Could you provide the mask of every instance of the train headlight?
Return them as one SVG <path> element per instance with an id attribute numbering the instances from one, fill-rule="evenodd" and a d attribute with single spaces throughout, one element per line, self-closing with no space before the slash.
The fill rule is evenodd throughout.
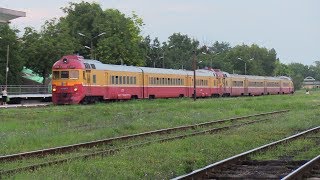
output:
<path id="1" fill-rule="evenodd" d="M 78 89 L 77 87 L 74 87 L 74 88 L 75 93 Z"/>
<path id="2" fill-rule="evenodd" d="M 56 92 L 56 88 L 52 88 L 52 91 L 55 92 Z"/>

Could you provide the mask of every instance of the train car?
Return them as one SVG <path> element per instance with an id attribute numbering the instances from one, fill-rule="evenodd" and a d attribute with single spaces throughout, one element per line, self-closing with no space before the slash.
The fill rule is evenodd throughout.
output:
<path id="1" fill-rule="evenodd" d="M 54 64 L 52 70 L 53 77 L 52 84 L 52 100 L 54 104 L 69 104 L 88 103 L 105 100 L 139 99 L 150 98 L 148 99 L 160 98 L 183 97 L 208 97 L 231 96 L 274 94 L 284 94 L 293 93 L 294 89 L 291 79 L 287 77 L 271 77 L 253 76 L 233 75 L 219 70 L 207 69 L 196 70 L 196 95 L 194 95 L 194 76 L 193 71 L 131 66 L 104 64 L 96 60 L 88 60 L 76 55 L 69 55 L 63 57 Z"/>
<path id="2" fill-rule="evenodd" d="M 89 103 L 97 101 L 106 100 L 137 99 L 150 98 L 191 97 L 193 96 L 193 72 L 191 71 L 156 68 L 141 67 L 117 65 L 104 64 L 95 60 L 87 60 L 80 56 L 70 55 L 62 58 L 53 65 L 52 100 L 54 104 L 68 104 Z M 213 71 L 205 70 L 197 70 L 196 75 L 197 88 L 196 93 L 196 97 L 207 97 L 213 94 L 213 80 L 215 76 Z"/>
<path id="3" fill-rule="evenodd" d="M 284 94 L 294 93 L 294 88 L 293 83 L 291 78 L 285 76 L 281 76 L 279 77 L 281 80 L 281 93 Z"/>
<path id="4" fill-rule="evenodd" d="M 245 88 L 246 76 L 234 74 L 230 74 L 232 75 L 229 75 L 230 79 L 231 89 L 230 95 L 233 96 L 240 96 L 247 95 L 247 89 L 245 92 Z"/>
<path id="5" fill-rule="evenodd" d="M 265 83 L 266 77 L 260 76 L 254 76 L 246 75 L 245 86 L 245 94 L 248 94 L 249 96 L 254 95 L 264 95 L 265 93 Z"/>

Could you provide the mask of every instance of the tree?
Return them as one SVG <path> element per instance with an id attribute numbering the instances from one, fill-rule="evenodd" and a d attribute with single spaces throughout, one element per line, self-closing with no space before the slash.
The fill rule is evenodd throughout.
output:
<path id="1" fill-rule="evenodd" d="M 308 76 L 308 72 L 309 70 L 308 66 L 304 65 L 300 63 L 291 63 L 288 65 L 289 73 L 290 71 L 289 75 L 292 79 L 294 84 L 294 86 L 296 90 L 300 89 L 304 78 Z"/>
<path id="2" fill-rule="evenodd" d="M 164 45 L 166 45 L 164 49 L 165 49 L 166 67 L 175 69 L 179 69 L 181 68 L 185 69 L 192 70 L 192 52 L 195 51 L 199 52 L 198 51 L 199 42 L 197 40 L 189 38 L 187 35 L 185 35 L 178 33 L 174 33 L 174 34 L 170 36 L 167 44 Z"/>
<path id="3" fill-rule="evenodd" d="M 143 51 L 144 55 L 143 55 L 145 60 L 144 65 L 147 67 L 151 67 L 153 66 L 153 62 L 151 58 L 151 40 L 149 35 L 145 37 L 141 43 L 141 45 L 140 45 Z"/>
<path id="4" fill-rule="evenodd" d="M 129 65 L 144 65 L 145 53 L 143 48 L 141 48 L 143 39 L 140 35 L 140 28 L 143 24 L 142 19 L 138 17 L 134 12 L 131 17 L 127 17 L 122 13 L 115 9 L 110 9 L 102 10 L 99 4 L 95 3 L 82 2 L 80 3 L 70 3 L 68 7 L 63 8 L 63 11 L 67 14 L 65 18 L 61 18 L 61 22 L 67 24 L 70 28 L 70 34 L 77 39 L 79 52 L 86 57 L 91 53 L 83 47 L 89 45 L 94 52 L 96 58 L 105 63 L 119 64 L 122 62 Z M 102 33 L 106 34 L 99 37 L 96 36 Z M 79 36 L 79 33 L 80 33 L 86 36 L 84 37 Z"/>
<path id="5" fill-rule="evenodd" d="M 9 45 L 9 61 L 8 68 L 9 66 L 8 77 L 8 84 L 20 84 L 21 82 L 21 76 L 18 75 L 21 71 L 23 68 L 24 62 L 21 56 L 21 42 L 17 39 L 17 34 L 19 31 L 15 29 L 11 29 L 8 24 L 0 24 L 0 38 L 1 36 L 0 43 L 0 84 L 5 84 L 6 80 L 6 67 L 8 47 Z"/>
<path id="6" fill-rule="evenodd" d="M 43 85 L 51 73 L 52 64 L 59 59 L 64 55 L 73 53 L 74 49 L 74 39 L 68 34 L 69 30 L 68 27 L 63 24 L 57 23 L 56 19 L 51 19 L 53 20 L 46 21 L 40 32 L 35 31 L 33 28 L 29 27 L 25 28 L 25 32 L 22 39 L 24 40 L 22 53 L 24 54 L 26 62 L 26 66 L 31 69 L 36 73 L 40 75 L 44 78 Z"/>

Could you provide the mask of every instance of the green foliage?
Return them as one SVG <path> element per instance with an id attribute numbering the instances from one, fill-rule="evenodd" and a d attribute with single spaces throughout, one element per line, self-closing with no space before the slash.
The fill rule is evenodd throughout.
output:
<path id="1" fill-rule="evenodd" d="M 9 47 L 9 61 L 8 65 L 9 69 L 8 76 L 8 83 L 9 85 L 16 84 L 20 84 L 21 82 L 21 76 L 19 76 L 19 75 L 23 68 L 24 63 L 24 59 L 22 58 L 21 49 L 21 42 L 22 41 L 18 40 L 17 34 L 19 31 L 15 29 L 11 29 L 7 24 L 0 24 L 0 38 L 1 36 L 0 43 L 0 84 L 5 84 L 6 78 L 6 65 L 7 59 L 8 45 Z"/>
<path id="2" fill-rule="evenodd" d="M 296 90 L 300 89 L 304 78 L 308 76 L 308 66 L 300 63 L 290 63 L 288 66 L 289 71 L 289 75 L 293 80 L 294 86 Z"/>
<path id="3" fill-rule="evenodd" d="M 134 65 L 143 66 L 145 62 L 144 61 L 145 52 L 142 46 L 142 41 L 143 39 L 140 35 L 140 28 L 143 24 L 142 19 L 138 17 L 134 12 L 131 17 L 127 17 L 117 9 L 109 9 L 103 10 L 99 4 L 95 3 L 82 2 L 80 3 L 69 3 L 68 7 L 63 8 L 63 11 L 67 14 L 65 18 L 61 18 L 61 23 L 67 24 L 70 28 L 70 35 L 77 39 L 77 47 L 80 54 L 88 58 L 90 54 L 90 50 L 85 49 L 84 46 L 91 47 L 91 51 L 93 51 L 94 57 L 105 63 L 118 64 L 122 63 L 129 65 Z M 102 36 L 96 36 L 102 33 L 105 34 Z M 79 35 L 79 33 L 85 35 L 85 37 Z"/>
<path id="4" fill-rule="evenodd" d="M 24 40 L 22 52 L 24 55 L 26 62 L 26 67 L 31 69 L 38 74 L 44 77 L 43 83 L 45 83 L 45 79 L 51 74 L 51 70 L 53 63 L 62 57 L 63 55 L 72 53 L 74 48 L 73 43 L 74 40 L 72 38 L 68 33 L 69 32 L 68 28 L 62 24 L 58 24 L 56 20 L 52 18 L 52 20 L 46 22 L 44 26 L 42 26 L 42 30 L 39 32 L 35 31 L 33 28 L 29 27 L 25 28 L 25 32 L 22 39 Z"/>
<path id="5" fill-rule="evenodd" d="M 165 55 L 165 67 L 175 69 L 186 69 L 191 70 L 192 68 L 192 57 L 193 51 L 197 51 L 199 45 L 198 41 L 180 33 L 174 33 L 174 34 L 170 36 L 168 40 L 168 44 L 167 44 L 163 47 Z"/>

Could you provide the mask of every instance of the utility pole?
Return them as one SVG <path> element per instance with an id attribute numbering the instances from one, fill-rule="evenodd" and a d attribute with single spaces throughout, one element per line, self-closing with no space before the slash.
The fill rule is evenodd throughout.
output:
<path id="1" fill-rule="evenodd" d="M 9 69 L 8 65 L 9 61 L 9 44 L 7 47 L 7 55 L 6 68 L 6 88 L 8 84 L 8 75 Z"/>
<path id="2" fill-rule="evenodd" d="M 194 78 L 193 77 L 194 81 L 194 88 L 193 93 L 194 91 L 193 95 L 194 93 L 193 97 L 195 102 L 197 97 L 196 96 L 196 52 L 194 49 L 193 54 L 193 64 Z"/>

